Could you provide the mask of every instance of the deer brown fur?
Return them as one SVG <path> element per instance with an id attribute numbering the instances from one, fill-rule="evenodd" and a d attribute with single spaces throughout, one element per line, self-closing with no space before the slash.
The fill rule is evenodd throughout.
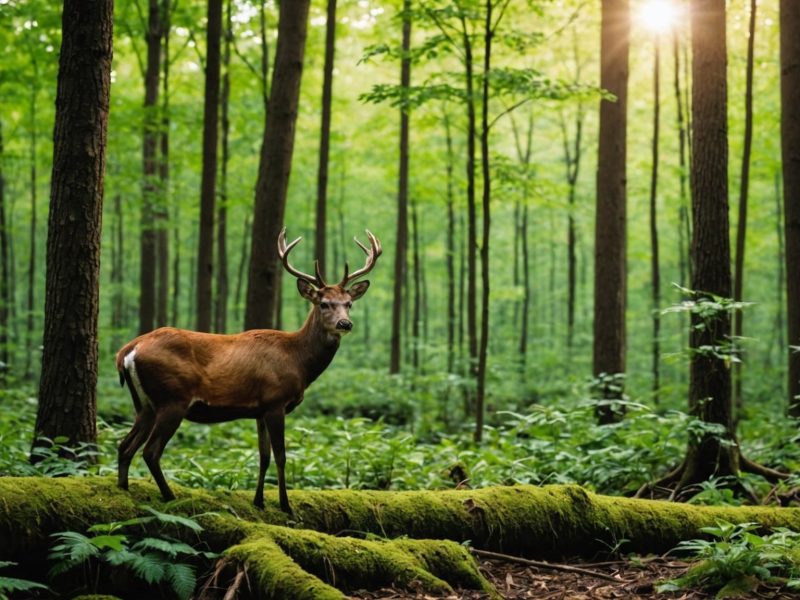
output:
<path id="1" fill-rule="evenodd" d="M 284 431 L 286 415 L 302 402 L 305 389 L 327 368 L 338 350 L 341 337 L 353 328 L 348 315 L 352 304 L 367 291 L 370 282 L 362 281 L 347 287 L 350 282 L 370 271 L 381 252 L 380 242 L 368 232 L 371 248 L 358 244 L 367 254 L 367 263 L 363 269 L 345 277 L 338 285 L 326 285 L 319 272 L 313 277 L 294 269 L 288 262 L 288 252 L 299 242 L 299 238 L 287 246 L 281 231 L 279 249 L 285 268 L 296 277 L 299 293 L 313 304 L 304 325 L 297 331 L 254 330 L 232 335 L 211 334 L 165 327 L 137 337 L 119 350 L 115 359 L 121 380 L 128 385 L 136 412 L 133 427 L 120 444 L 118 452 L 118 485 L 127 490 L 129 466 L 137 450 L 144 444 L 143 457 L 164 498 L 174 498 L 160 467 L 160 459 L 166 445 L 184 419 L 201 423 L 214 423 L 243 418 L 256 418 L 259 437 L 259 474 L 254 503 L 262 508 L 264 480 L 270 459 L 270 442 L 277 466 L 280 506 L 286 513 L 290 512 L 284 477 L 285 455 Z"/>

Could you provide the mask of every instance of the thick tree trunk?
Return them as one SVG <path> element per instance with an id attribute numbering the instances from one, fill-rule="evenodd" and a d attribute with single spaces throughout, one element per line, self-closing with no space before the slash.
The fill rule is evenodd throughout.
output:
<path id="1" fill-rule="evenodd" d="M 409 113 L 403 108 L 400 115 L 399 167 L 398 176 L 396 243 L 395 253 L 390 362 L 389 373 L 394 374 L 400 373 L 402 354 L 402 319 L 404 304 L 403 292 L 407 273 L 408 221 L 409 135 Z M 403 57 L 401 61 L 401 86 L 407 89 L 410 85 L 410 75 L 411 61 L 407 53 L 410 48 L 411 30 L 411 0 L 404 0 L 403 5 L 402 38 Z"/>
<path id="2" fill-rule="evenodd" d="M 100 265 L 100 241 L 112 50 L 113 4 L 111 0 L 88 2 L 81 0 L 66 0 L 63 7 L 61 48 L 57 91 L 51 197 L 48 227 L 44 343 L 35 437 L 45 436 L 51 439 L 64 435 L 70 446 L 96 440 L 97 323 Z"/>
<path id="3" fill-rule="evenodd" d="M 693 221 L 692 258 L 694 269 L 692 288 L 698 299 L 708 299 L 710 294 L 725 298 L 731 297 L 730 249 L 728 211 L 728 172 L 726 44 L 725 0 L 692 0 L 692 79 L 693 83 L 692 106 L 693 140 L 692 163 L 692 199 Z M 692 314 L 690 380 L 690 411 L 704 422 L 721 426 L 725 433 L 709 432 L 690 438 L 685 465 L 680 487 L 706 480 L 713 476 L 737 475 L 739 468 L 739 450 L 733 430 L 729 363 L 718 355 L 702 349 L 730 344 L 730 313 L 721 311 L 704 322 L 697 314 Z"/>
<path id="4" fill-rule="evenodd" d="M 797 275 L 800 271 L 800 109 L 800 13 L 800 3 L 789 0 L 780 0 L 781 77 L 781 125 L 784 195 L 785 258 L 786 268 L 786 295 L 788 323 L 788 398 L 790 415 L 800 418 L 800 308 L 800 279 Z"/>
<path id="5" fill-rule="evenodd" d="M 304 57 L 308 15 L 310 0 L 296 0 L 281 3 L 275 64 L 269 100 L 256 189 L 244 329 L 269 327 L 277 322 L 277 310 L 280 291 L 279 264 L 277 249 L 277 237 L 283 225 L 287 191 L 292 159 L 300 86 Z"/>
<path id="6" fill-rule="evenodd" d="M 603 0 L 601 31 L 601 87 L 615 95 L 617 101 L 601 100 L 597 179 L 597 209 L 595 229 L 595 263 L 593 373 L 599 382 L 597 393 L 600 398 L 597 409 L 599 423 L 610 423 L 620 419 L 621 411 L 613 402 L 622 399 L 624 388 L 622 378 L 625 372 L 626 334 L 625 314 L 626 298 L 626 146 L 628 67 L 630 17 L 628 0 Z"/>
<path id="7" fill-rule="evenodd" d="M 323 73 L 323 87 L 322 94 L 320 142 L 317 187 L 316 221 L 315 236 L 315 256 L 323 273 L 325 273 L 326 261 L 326 221 L 330 140 L 333 75 L 335 51 L 336 16 L 337 0 L 328 0 L 327 8 L 325 50 Z"/>
<path id="8" fill-rule="evenodd" d="M 158 0 L 149 0 L 148 25 L 146 33 L 147 53 L 144 81 L 145 88 L 144 109 L 142 190 L 143 194 L 140 242 L 140 287 L 139 310 L 139 333 L 146 333 L 154 328 L 156 316 L 156 284 L 157 266 L 155 216 L 157 209 L 159 190 L 159 184 L 157 179 L 158 161 L 157 155 L 159 118 L 158 109 L 159 76 L 161 65 L 161 14 Z"/>
<path id="9" fill-rule="evenodd" d="M 197 296 L 197 331 L 211 332 L 212 320 L 212 291 L 215 207 L 216 201 L 217 154 L 220 83 L 220 44 L 222 28 L 222 0 L 208 0 L 207 25 L 207 40 L 203 132 L 203 163 L 200 202 L 200 219 L 197 264 L 196 292 Z"/>

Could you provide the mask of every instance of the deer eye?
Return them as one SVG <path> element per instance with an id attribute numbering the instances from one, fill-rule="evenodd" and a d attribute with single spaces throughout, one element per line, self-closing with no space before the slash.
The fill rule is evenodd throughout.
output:
<path id="1" fill-rule="evenodd" d="M 330 303 L 326 302 L 321 302 L 320 304 L 320 308 L 324 310 L 326 310 L 330 308 Z"/>
<path id="2" fill-rule="evenodd" d="M 346 305 L 345 305 L 348 310 L 352 308 L 352 302 L 347 302 Z"/>

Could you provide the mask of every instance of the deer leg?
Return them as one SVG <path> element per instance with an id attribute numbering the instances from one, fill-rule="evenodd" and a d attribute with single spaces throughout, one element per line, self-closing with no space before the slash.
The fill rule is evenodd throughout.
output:
<path id="1" fill-rule="evenodd" d="M 185 414 L 182 409 L 169 407 L 156 414 L 155 423 L 143 451 L 143 457 L 164 499 L 168 501 L 176 498 L 167 483 L 160 466 L 160 460 L 165 447 L 178 428 Z"/>
<path id="2" fill-rule="evenodd" d="M 286 461 L 284 433 L 285 423 L 285 415 L 282 413 L 265 416 L 265 420 L 268 431 L 277 470 L 279 490 L 280 507 L 286 514 L 292 514 L 288 499 L 286 489 L 284 468 Z"/>
<path id="3" fill-rule="evenodd" d="M 254 501 L 254 505 L 260 508 L 264 507 L 263 491 L 265 480 L 265 475 L 270 463 L 270 439 L 265 418 L 261 417 L 256 419 L 258 432 L 259 464 L 259 476 Z"/>
<path id="4" fill-rule="evenodd" d="M 145 409 L 137 413 L 132 429 L 125 437 L 120 444 L 118 450 L 118 486 L 123 489 L 128 490 L 128 473 L 130 464 L 135 454 L 142 445 L 147 439 L 153 428 L 155 414 L 149 409 Z"/>

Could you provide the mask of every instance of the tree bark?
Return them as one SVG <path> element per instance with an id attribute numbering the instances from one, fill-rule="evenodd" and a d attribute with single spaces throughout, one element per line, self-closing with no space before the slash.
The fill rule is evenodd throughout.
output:
<path id="1" fill-rule="evenodd" d="M 170 21 L 170 0 L 161 0 L 161 31 L 163 44 L 162 61 L 162 99 L 159 138 L 158 172 L 159 176 L 159 192 L 156 210 L 154 215 L 155 221 L 156 285 L 156 299 L 155 322 L 157 326 L 165 326 L 169 324 L 168 312 L 169 292 L 169 216 L 170 195 L 169 190 L 169 133 L 170 123 L 169 100 L 169 67 L 170 63 L 169 44 L 171 26 Z"/>
<path id="2" fill-rule="evenodd" d="M 657 201 L 660 123 L 660 35 L 655 33 L 654 41 L 653 87 L 654 99 L 651 176 L 649 205 L 650 213 L 651 269 L 651 301 L 653 333 L 652 342 L 652 390 L 654 403 L 658 405 L 660 396 L 660 321 L 661 283 L 659 253 L 659 246 L 657 216 Z"/>
<path id="3" fill-rule="evenodd" d="M 97 324 L 100 265 L 100 241 L 112 50 L 113 4 L 111 0 L 88 2 L 81 0 L 65 0 L 62 17 L 62 36 L 57 90 L 51 196 L 48 226 L 44 342 L 35 438 L 64 436 L 70 446 L 96 440 Z"/>
<path id="4" fill-rule="evenodd" d="M 447 373 L 453 373 L 455 361 L 456 323 L 456 306 L 455 257 L 456 249 L 455 232 L 454 183 L 453 178 L 455 158 L 453 148 L 453 141 L 449 114 L 445 112 L 443 116 L 443 121 L 445 129 L 447 155 L 446 170 L 446 199 L 447 221 L 446 250 L 447 294 Z"/>
<path id="5" fill-rule="evenodd" d="M 39 70 L 37 61 L 33 59 L 33 79 L 31 87 L 30 104 L 30 129 L 29 133 L 30 143 L 30 191 L 31 213 L 29 225 L 29 245 L 27 282 L 26 323 L 26 349 L 24 376 L 26 380 L 33 378 L 33 367 L 35 347 L 39 344 L 34 342 L 35 320 L 36 310 L 35 299 L 37 256 L 38 202 L 37 151 L 38 130 L 37 121 L 37 106 Z"/>
<path id="6" fill-rule="evenodd" d="M 10 292 L 9 231 L 6 215 L 5 180 L 3 171 L 4 153 L 2 122 L 0 120 L 0 363 L 0 382 L 5 383 L 8 373 L 11 369 L 10 350 L 10 317 L 12 298 Z"/>
<path id="7" fill-rule="evenodd" d="M 147 54 L 144 77 L 145 93 L 144 103 L 142 204 L 140 246 L 140 287 L 139 310 L 139 334 L 146 333 L 154 328 L 156 316 L 156 284 L 157 266 L 155 216 L 157 210 L 159 187 L 157 178 L 158 162 L 157 152 L 159 119 L 158 112 L 159 75 L 161 66 L 161 14 L 158 0 L 149 0 L 148 21 L 146 34 Z"/>
<path id="8" fill-rule="evenodd" d="M 736 247 L 733 298 L 735 302 L 741 302 L 743 297 L 743 286 L 746 242 L 748 197 L 750 173 L 750 160 L 752 147 L 753 129 L 753 81 L 757 4 L 756 0 L 751 0 L 750 4 L 749 33 L 748 40 L 746 72 L 745 109 L 745 126 L 739 196 L 738 218 L 736 234 Z M 742 387 L 742 363 L 737 361 L 734 365 L 734 374 L 733 401 L 738 413 L 743 406 Z M 734 313 L 733 343 L 737 346 L 739 361 L 744 359 L 739 345 L 743 334 L 743 313 L 740 309 Z"/>
<path id="9" fill-rule="evenodd" d="M 217 254 L 216 287 L 215 322 L 215 331 L 226 334 L 229 290 L 227 239 L 228 203 L 228 175 L 230 122 L 229 117 L 230 81 L 230 57 L 233 32 L 232 27 L 232 1 L 228 0 L 226 7 L 225 41 L 223 56 L 224 75 L 222 80 L 221 101 L 221 161 L 219 191 L 219 202 L 217 218 Z"/>
<path id="10" fill-rule="evenodd" d="M 328 0 L 327 9 L 325 47 L 321 115 L 321 125 L 319 159 L 317 185 L 316 221 L 315 236 L 315 256 L 318 261 L 322 272 L 325 273 L 326 263 L 326 221 L 330 140 L 333 74 L 335 51 L 336 17 L 337 0 Z"/>
<path id="11" fill-rule="evenodd" d="M 220 82 L 220 44 L 222 28 L 222 0 L 208 0 L 206 69 L 203 132 L 203 163 L 200 202 L 200 219 L 197 264 L 196 292 L 197 298 L 197 317 L 196 330 L 206 332 L 211 331 L 212 321 L 212 286 L 214 251 L 214 224 L 216 197 L 217 158 Z"/>
<path id="12" fill-rule="evenodd" d="M 389 374 L 397 374 L 401 371 L 402 349 L 402 319 L 404 299 L 402 294 L 407 273 L 408 217 L 409 138 L 409 114 L 405 108 L 401 108 L 400 119 L 399 161 L 398 180 L 396 239 L 392 317 L 390 367 Z M 411 62 L 408 53 L 410 48 L 411 28 L 411 0 L 403 0 L 402 40 L 403 56 L 401 62 L 401 86 L 407 89 L 410 85 L 410 76 Z"/>
<path id="13" fill-rule="evenodd" d="M 731 297 L 730 246 L 728 212 L 728 172 L 726 44 L 725 0 L 692 0 L 692 124 L 693 128 L 692 175 L 692 210 L 693 216 L 692 261 L 694 268 L 692 287 L 697 300 L 708 299 L 710 294 L 725 298 Z M 706 480 L 713 476 L 736 475 L 739 470 L 739 450 L 733 429 L 729 362 L 702 349 L 728 344 L 730 340 L 730 314 L 725 310 L 704 321 L 696 314 L 692 314 L 689 411 L 704 422 L 721 426 L 724 432 L 705 432 L 690 438 L 685 466 L 680 487 Z"/>
<path id="14" fill-rule="evenodd" d="M 800 279 L 797 275 L 800 271 L 800 112 L 798 108 L 800 104 L 800 4 L 787 0 L 780 1 L 781 89 L 781 126 L 783 170 L 786 285 L 788 360 L 788 398 L 790 415 L 800 418 L 800 309 Z"/>
<path id="15" fill-rule="evenodd" d="M 277 320 L 277 310 L 280 287 L 280 269 L 277 251 L 277 237 L 283 225 L 287 191 L 292 159 L 301 78 L 303 65 L 310 0 L 297 0 L 281 3 L 275 64 L 270 92 L 256 189 L 244 329 L 271 327 Z"/>
<path id="16" fill-rule="evenodd" d="M 595 231 L 595 261 L 593 373 L 600 383 L 597 392 L 600 398 L 597 409 L 598 420 L 602 425 L 619 420 L 622 412 L 614 402 L 622 399 L 624 388 L 622 378 L 625 372 L 626 334 L 625 313 L 627 288 L 626 257 L 626 146 L 628 67 L 630 17 L 628 0 L 603 0 L 601 31 L 601 87 L 616 96 L 616 101 L 602 99 L 600 105 L 600 124 L 597 177 L 597 208 Z"/>

